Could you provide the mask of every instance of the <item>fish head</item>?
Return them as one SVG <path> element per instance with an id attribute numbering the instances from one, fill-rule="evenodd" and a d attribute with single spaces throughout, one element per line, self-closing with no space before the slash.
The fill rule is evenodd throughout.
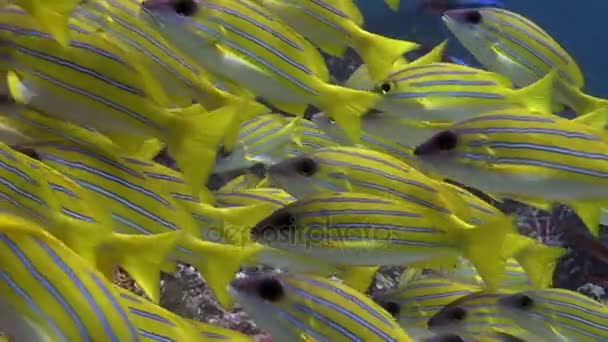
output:
<path id="1" fill-rule="evenodd" d="M 463 138 L 458 132 L 457 130 L 449 129 L 445 129 L 435 134 L 428 139 L 417 146 L 414 150 L 414 154 L 418 160 L 426 166 L 435 169 L 440 172 L 448 168 L 458 167 L 460 165 L 458 156 L 462 153 L 466 153 L 469 148 L 467 146 Z"/>
<path id="2" fill-rule="evenodd" d="M 464 322 L 466 322 L 469 313 L 466 307 L 458 305 L 448 305 L 441 310 L 428 320 L 427 325 L 430 330 L 434 332 L 443 332 L 454 331 L 463 329 Z"/>
<path id="3" fill-rule="evenodd" d="M 504 296 L 498 300 L 498 306 L 501 313 L 512 320 L 523 328 L 539 336 L 555 336 L 555 333 L 550 324 L 552 320 L 544 314 L 542 314 L 543 309 L 536 299 L 532 291 L 524 291 Z"/>
<path id="4" fill-rule="evenodd" d="M 323 149 L 308 154 L 288 159 L 272 166 L 268 170 L 270 178 L 293 196 L 300 199 L 325 192 L 340 192 L 348 190 L 348 185 L 343 172 L 339 166 L 333 165 L 330 160 L 326 160 L 323 156 L 325 153 Z"/>
<path id="5" fill-rule="evenodd" d="M 296 239 L 298 228 L 298 215 L 297 208 L 292 205 L 288 205 L 283 208 L 277 210 L 254 226 L 251 232 L 251 237 L 253 241 L 256 241 L 268 246 L 283 249 L 289 249 L 296 246 L 301 243 L 301 239 Z"/>
<path id="6" fill-rule="evenodd" d="M 342 145 L 350 145 L 351 143 L 350 139 L 346 135 L 344 131 L 335 123 L 335 121 L 328 116 L 324 112 L 320 112 L 312 115 L 311 120 L 317 127 L 333 140 L 337 142 Z"/>
<path id="7" fill-rule="evenodd" d="M 286 308 L 289 304 L 289 294 L 286 290 L 284 282 L 279 275 L 258 275 L 256 276 L 250 276 L 233 280 L 228 287 L 228 291 L 234 300 L 240 304 L 244 309 L 255 321 L 258 326 L 270 334 L 273 340 L 286 341 L 295 341 L 300 340 L 299 333 L 295 327 L 290 324 L 286 317 Z"/>

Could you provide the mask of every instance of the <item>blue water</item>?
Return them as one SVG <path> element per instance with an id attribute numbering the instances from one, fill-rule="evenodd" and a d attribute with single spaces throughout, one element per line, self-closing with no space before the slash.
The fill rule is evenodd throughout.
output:
<path id="1" fill-rule="evenodd" d="M 606 32 L 608 7 L 608 0 L 589 0 L 585 1 L 567 0 L 503 0 L 506 8 L 521 14 L 532 20 L 544 29 L 574 57 L 583 71 L 586 82 L 585 91 L 596 96 L 608 97 L 608 36 Z M 382 0 L 357 0 L 366 18 L 366 28 L 371 31 L 381 33 L 386 35 L 414 40 L 425 45 L 433 46 L 448 37 L 450 41 L 448 52 L 458 57 L 471 58 L 444 27 L 438 15 L 423 14 L 417 13 L 414 9 L 418 0 L 401 0 L 402 4 L 398 13 L 393 12 L 385 6 Z"/>

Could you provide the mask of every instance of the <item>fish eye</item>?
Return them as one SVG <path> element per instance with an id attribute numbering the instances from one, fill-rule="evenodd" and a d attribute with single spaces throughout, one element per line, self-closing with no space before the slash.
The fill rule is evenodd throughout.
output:
<path id="1" fill-rule="evenodd" d="M 448 151 L 453 149 L 457 146 L 458 142 L 458 138 L 456 134 L 454 132 L 450 131 L 445 131 L 436 136 L 436 143 L 439 149 L 443 151 Z"/>
<path id="2" fill-rule="evenodd" d="M 391 301 L 387 301 L 389 302 L 383 302 L 381 306 L 389 313 L 394 317 L 396 317 L 399 315 L 400 311 L 400 307 L 398 303 Z"/>
<path id="3" fill-rule="evenodd" d="M 534 304 L 534 300 L 530 297 L 526 295 L 522 295 L 518 298 L 517 299 L 517 304 L 519 307 L 520 308 L 526 310 L 532 308 L 532 307 Z"/>
<path id="4" fill-rule="evenodd" d="M 318 168 L 316 161 L 311 158 L 306 157 L 299 160 L 296 165 L 296 168 L 299 174 L 306 177 L 309 177 L 313 175 L 317 172 Z"/>
<path id="5" fill-rule="evenodd" d="M 437 340 L 433 340 L 433 341 L 438 342 L 462 342 L 466 341 L 460 336 L 455 334 L 446 334 L 448 335 L 443 335 L 438 338 Z"/>
<path id="6" fill-rule="evenodd" d="M 260 298 L 264 299 L 264 300 L 272 302 L 276 302 L 280 300 L 284 295 L 284 289 L 282 285 L 278 279 L 274 278 L 268 278 L 263 280 L 258 284 L 257 288 L 257 292 Z"/>
<path id="7" fill-rule="evenodd" d="M 191 16 L 197 12 L 198 6 L 195 0 L 175 0 L 172 2 L 172 6 L 176 13 L 186 17 Z"/>
<path id="8" fill-rule="evenodd" d="M 392 87 L 390 83 L 391 82 L 385 82 L 381 84 L 379 88 L 382 93 L 385 94 L 389 93 L 391 91 Z"/>
<path id="9" fill-rule="evenodd" d="M 458 307 L 456 307 L 449 312 L 449 318 L 454 321 L 463 321 L 466 317 L 467 313 L 465 309 Z"/>
<path id="10" fill-rule="evenodd" d="M 476 25 L 482 22 L 482 14 L 479 12 L 481 11 L 473 10 L 471 11 L 469 11 L 464 15 L 464 19 L 467 23 Z"/>
<path id="11" fill-rule="evenodd" d="M 41 160 L 40 156 L 34 148 L 26 147 L 13 147 L 13 149 L 33 159 L 40 160 Z"/>

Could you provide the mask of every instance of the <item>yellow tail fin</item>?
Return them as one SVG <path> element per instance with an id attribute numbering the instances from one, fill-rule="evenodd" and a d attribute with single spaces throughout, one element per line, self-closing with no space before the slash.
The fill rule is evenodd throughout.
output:
<path id="1" fill-rule="evenodd" d="M 449 41 L 445 40 L 443 42 L 436 46 L 430 51 L 426 54 L 407 64 L 408 67 L 415 66 L 424 65 L 432 63 L 437 63 L 442 61 L 444 52 L 448 42 Z"/>
<path id="2" fill-rule="evenodd" d="M 352 45 L 365 63 L 367 64 L 371 78 L 375 81 L 379 81 L 387 77 L 390 73 L 393 67 L 393 63 L 400 57 L 407 52 L 419 47 L 419 44 L 402 40 L 388 38 L 368 32 L 355 26 L 351 31 L 353 31 L 352 38 Z"/>
<path id="3" fill-rule="evenodd" d="M 235 278 L 235 274 L 238 272 L 243 261 L 248 258 L 260 248 L 256 246 L 248 247 L 241 247 L 215 243 L 201 240 L 189 234 L 185 234 L 182 243 L 183 246 L 188 248 L 193 253 L 190 260 L 181 260 L 191 264 L 201 273 L 210 289 L 212 290 L 221 305 L 227 308 L 231 306 L 232 301 L 227 291 L 227 285 Z"/>
<path id="4" fill-rule="evenodd" d="M 154 303 L 158 303 L 160 299 L 160 273 L 168 254 L 173 250 L 178 242 L 183 237 L 184 231 L 176 231 L 161 234 L 149 235 L 134 235 L 118 234 L 114 233 L 109 241 L 105 243 L 103 249 L 104 253 L 99 255 L 99 261 L 102 269 L 107 269 L 108 263 L 118 264 L 134 279 L 144 292 Z"/>
<path id="5" fill-rule="evenodd" d="M 70 40 L 69 33 L 68 23 L 71 11 L 77 6 L 78 1 L 54 1 L 50 2 L 44 1 L 35 1 L 28 0 L 24 1 L 19 1 L 18 4 L 31 14 L 44 28 L 47 32 L 51 34 L 56 41 L 63 46 L 68 46 Z M 58 8 L 53 8 L 51 7 L 61 4 Z M 49 4 L 51 8 L 48 8 Z"/>
<path id="6" fill-rule="evenodd" d="M 342 272 L 338 274 L 338 277 L 342 279 L 345 284 L 355 289 L 360 292 L 365 293 L 368 289 L 376 273 L 380 266 L 366 266 L 356 267 L 352 266 L 350 267 L 346 267 Z"/>
<path id="7" fill-rule="evenodd" d="M 397 11 L 399 8 L 400 4 L 400 0 L 385 0 L 385 2 L 393 11 Z"/>
<path id="8" fill-rule="evenodd" d="M 205 112 L 200 105 L 192 105 L 199 109 L 199 114 L 192 114 L 192 109 L 187 108 L 181 113 L 173 110 L 173 119 L 172 126 L 167 129 L 169 133 L 167 139 L 170 154 L 176 161 L 177 165 L 183 174 L 184 180 L 192 189 L 192 195 L 197 195 L 210 174 L 214 164 L 218 146 L 235 120 L 235 116 L 239 105 L 222 107 L 209 113 Z"/>
<path id="9" fill-rule="evenodd" d="M 553 276 L 558 260 L 566 254 L 567 250 L 563 248 L 547 246 L 533 239 L 521 235 L 516 238 L 522 240 L 520 248 L 512 255 L 526 272 L 533 286 L 539 288 L 547 288 L 552 286 Z M 506 244 L 512 245 L 511 235 L 507 240 Z"/>
<path id="10" fill-rule="evenodd" d="M 319 96 L 321 101 L 318 104 L 327 115 L 334 119 L 337 124 L 342 128 L 349 139 L 354 143 L 359 143 L 361 134 L 361 117 L 380 100 L 380 95 L 370 92 L 357 90 L 326 84 L 324 93 Z"/>
<path id="11" fill-rule="evenodd" d="M 572 120 L 572 121 L 592 127 L 596 129 L 604 131 L 608 128 L 608 105 L 578 117 Z"/>
<path id="12" fill-rule="evenodd" d="M 197 206 L 197 214 L 203 216 L 208 217 L 219 225 L 219 233 L 223 240 L 230 244 L 240 246 L 244 246 L 251 243 L 250 232 L 251 228 L 260 221 L 271 214 L 273 210 L 271 206 L 264 204 L 239 207 L 219 208 L 209 205 L 201 204 Z"/>
<path id="13" fill-rule="evenodd" d="M 488 288 L 493 289 L 497 289 L 502 280 L 506 266 L 506 259 L 503 255 L 502 250 L 507 234 L 515 233 L 513 222 L 513 218 L 509 216 L 505 216 L 495 221 L 472 228 L 461 230 L 463 252 L 465 257 L 472 262 Z"/>
<path id="14" fill-rule="evenodd" d="M 536 82 L 526 87 L 520 89 L 514 90 L 516 100 L 523 106 L 532 111 L 543 113 L 552 113 L 553 93 L 553 88 L 557 75 L 557 71 L 553 70 L 545 76 Z"/>
<path id="15" fill-rule="evenodd" d="M 601 209 L 599 203 L 595 202 L 583 201 L 573 202 L 567 203 L 573 210 L 582 221 L 584 222 L 588 229 L 594 237 L 598 237 L 599 235 L 601 216 Z"/>

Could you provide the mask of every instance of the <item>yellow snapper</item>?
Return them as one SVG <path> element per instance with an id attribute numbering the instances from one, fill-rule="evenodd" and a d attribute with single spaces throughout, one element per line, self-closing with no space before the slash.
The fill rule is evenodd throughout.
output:
<path id="1" fill-rule="evenodd" d="M 89 192 L 102 207 L 111 213 L 113 231 L 124 234 L 147 235 L 181 231 L 185 232 L 178 243 L 165 258 L 164 271 L 177 261 L 189 263 L 199 270 L 222 304 L 227 305 L 229 299 L 225 292 L 226 284 L 233 278 L 241 263 L 254 250 L 249 248 L 223 245 L 201 240 L 200 228 L 190 212 L 185 208 L 184 203 L 192 202 L 193 196 L 183 196 L 179 193 L 178 182 L 174 185 L 177 196 L 167 192 L 167 186 L 161 186 L 154 175 L 141 175 L 137 167 L 138 163 L 118 162 L 97 153 L 74 146 L 63 144 L 47 144 L 35 146 L 38 158 L 46 164 L 64 173 Z M 152 291 L 158 291 L 158 273 L 151 270 L 141 271 L 140 279 L 147 279 L 145 286 Z"/>
<path id="2" fill-rule="evenodd" d="M 111 284 L 91 265 L 42 228 L 30 221 L 4 214 L 0 219 L 0 242 L 3 246 L 0 250 L 0 292 L 2 312 L 0 316 L 0 329 L 19 341 L 91 341 L 95 340 L 114 341 L 139 341 L 138 334 L 128 317 L 127 308 L 120 303 L 117 294 Z"/>
<path id="3" fill-rule="evenodd" d="M 352 192 L 367 193 L 396 200 L 405 201 L 435 211 L 437 215 L 453 215 L 466 222 L 472 220 L 476 210 L 458 193 L 448 186 L 427 176 L 416 169 L 388 155 L 364 148 L 350 147 L 331 147 L 317 150 L 302 156 L 286 160 L 270 167 L 268 173 L 270 179 L 295 197 L 301 199 L 326 192 Z"/>
<path id="4" fill-rule="evenodd" d="M 570 205 L 583 220 L 591 232 L 597 235 L 600 216 L 600 207 L 606 207 L 605 201 L 608 191 L 605 180 L 608 173 L 608 144 L 604 132 L 582 123 L 553 116 L 543 116 L 516 108 L 510 110 L 494 111 L 455 123 L 417 147 L 414 152 L 422 165 L 440 174 L 485 192 L 532 200 L 536 202 L 557 201 Z"/>
<path id="5" fill-rule="evenodd" d="M 373 295 L 374 300 L 386 310 L 394 316 L 402 327 L 412 336 L 417 338 L 430 335 L 430 331 L 427 328 L 427 321 L 435 314 L 445 306 L 462 297 L 481 290 L 480 286 L 455 281 L 448 278 L 434 277 L 414 280 L 406 284 L 400 286 L 396 289 L 381 293 L 377 293 Z"/>
<path id="6" fill-rule="evenodd" d="M 383 127 L 409 121 L 412 126 L 418 121 L 434 123 L 450 123 L 487 111 L 517 106 L 545 113 L 551 113 L 551 91 L 555 77 L 553 72 L 527 88 L 513 89 L 510 80 L 498 74 L 462 65 L 449 63 L 431 63 L 421 65 L 407 66 L 393 73 L 377 84 L 376 91 L 384 96 L 374 107 L 383 112 L 377 119 L 378 128 L 370 133 L 381 135 Z"/>
<path id="7" fill-rule="evenodd" d="M 529 290 L 503 297 L 498 301 L 501 312 L 509 317 L 522 327 L 548 340 L 556 340 L 561 339 L 575 341 L 602 341 L 608 339 L 608 308 L 602 304 L 577 292 L 554 288 L 556 289 Z"/>
<path id="8" fill-rule="evenodd" d="M 508 333 L 502 332 L 492 331 L 479 334 L 460 334 L 448 333 L 440 334 L 427 338 L 423 339 L 422 342 L 456 342 L 454 341 L 463 342 L 525 342 L 524 340 Z"/>
<path id="9" fill-rule="evenodd" d="M 541 339 L 528 332 L 510 318 L 502 314 L 498 306 L 498 301 L 508 292 L 494 292 L 480 291 L 465 296 L 458 299 L 447 305 L 428 320 L 428 328 L 437 333 L 454 332 L 469 334 L 481 334 L 491 332 L 503 332 L 515 336 L 524 340 L 537 341 L 548 341 L 550 340 Z"/>
<path id="10" fill-rule="evenodd" d="M 406 53 L 418 47 L 416 43 L 384 37 L 367 31 L 361 28 L 363 22 L 363 18 L 354 1 L 350 0 L 334 0 L 330 1 L 324 0 L 315 1 L 301 0 L 256 0 L 322 50 L 334 56 L 342 56 L 348 46 L 353 47 L 365 63 L 373 79 L 380 80 L 390 73 L 393 62 Z"/>
<path id="11" fill-rule="evenodd" d="M 143 12 L 150 15 L 149 22 L 173 42 L 182 51 L 210 72 L 219 73 L 224 77 L 266 99 L 279 108 L 293 114 L 302 114 L 309 103 L 315 105 L 329 114 L 355 141 L 360 133 L 358 118 L 380 98 L 371 92 L 354 90 L 329 84 L 329 75 L 324 62 L 318 51 L 307 41 L 260 6 L 248 0 L 226 0 L 177 2 L 170 0 L 148 0 L 143 3 Z"/>
<path id="12" fill-rule="evenodd" d="M 136 295 L 125 289 L 114 285 L 114 290 L 119 293 L 119 300 L 123 306 L 127 308 L 130 320 L 137 331 L 142 341 L 194 341 L 198 340 L 198 331 L 185 319 L 159 306 Z"/>
<path id="13" fill-rule="evenodd" d="M 392 64 L 391 73 L 399 71 L 407 66 L 411 67 L 417 65 L 421 65 L 433 63 L 437 63 L 442 61 L 443 54 L 447 45 L 447 40 L 446 40 L 432 48 L 429 52 L 413 61 L 409 62 L 403 57 L 395 60 Z M 379 80 L 371 77 L 368 65 L 366 64 L 361 64 L 349 77 L 344 83 L 344 86 L 355 89 L 364 90 L 373 90 Z"/>
<path id="14" fill-rule="evenodd" d="M 464 255 L 476 265 L 489 287 L 495 287 L 500 283 L 504 267 L 504 260 L 500 252 L 506 235 L 513 230 L 511 218 L 502 217 L 484 225 L 473 227 L 452 216 L 439 214 L 435 210 L 412 203 L 380 197 L 369 194 L 344 192 L 340 193 L 325 193 L 297 201 L 276 211 L 256 225 L 251 231 L 252 239 L 268 246 L 320 259 L 331 264 L 358 266 L 401 265 L 427 265 L 427 263 L 453 261 L 458 255 Z"/>
<path id="15" fill-rule="evenodd" d="M 537 81 L 554 69 L 558 69 L 558 80 L 579 93 L 584 85 L 584 79 L 581 71 L 575 60 L 545 31 L 530 20 L 519 14 L 504 9 L 492 8 L 482 8 L 480 9 L 463 9 L 446 11 L 443 16 L 443 20 L 449 29 L 465 47 L 484 66 L 490 70 L 507 76 L 514 84 L 520 87 L 525 87 Z M 561 100 L 572 107 L 580 114 L 584 114 L 592 109 L 576 102 L 576 98 L 568 98 L 568 88 L 556 83 L 556 99 Z"/>
<path id="16" fill-rule="evenodd" d="M 339 145 L 316 127 L 312 122 L 299 118 L 287 118 L 279 114 L 269 114 L 256 117 L 243 123 L 240 128 L 237 142 L 231 151 L 223 150 L 217 155 L 214 172 L 219 174 L 239 170 L 245 170 L 277 163 L 287 158 L 305 153 L 322 147 Z"/>
<path id="17" fill-rule="evenodd" d="M 80 6 L 75 13 L 79 18 L 94 25 L 98 25 L 111 35 L 130 47 L 133 52 L 137 52 L 150 71 L 160 83 L 167 94 L 175 105 L 187 106 L 194 100 L 198 101 L 208 110 L 213 110 L 238 101 L 237 97 L 214 86 L 208 74 L 199 68 L 185 56 L 181 55 L 176 48 L 138 16 L 141 1 L 121 0 L 94 0 Z M 270 111 L 264 105 L 252 100 L 246 109 L 239 112 L 239 117 L 243 120 Z"/>
<path id="18" fill-rule="evenodd" d="M 340 283 L 319 277 L 287 274 L 281 275 L 266 275 L 241 278 L 231 282 L 229 290 L 234 299 L 242 305 L 246 312 L 250 314 L 259 326 L 270 334 L 274 340 L 285 341 L 336 341 L 345 340 L 406 342 L 411 340 L 387 312 L 363 294 Z"/>
<path id="19" fill-rule="evenodd" d="M 223 107 L 210 114 L 199 105 L 170 111 L 155 101 L 155 94 L 163 94 L 162 90 L 150 91 L 157 84 L 150 76 L 136 67 L 137 63 L 123 57 L 124 53 L 117 45 L 111 43 L 101 35 L 74 30 L 70 30 L 71 41 L 67 47 L 62 47 L 38 29 L 32 19 L 9 8 L 0 12 L 0 20 L 4 23 L 0 30 L 0 36 L 8 41 L 9 62 L 16 70 L 9 72 L 8 80 L 11 96 L 20 102 L 49 115 L 110 134 L 120 146 L 120 141 L 144 140 L 155 137 L 167 142 L 171 153 L 195 191 L 200 187 L 194 180 L 196 174 L 208 172 L 215 155 L 215 148 L 223 138 L 226 130 L 232 123 L 237 107 Z"/>

